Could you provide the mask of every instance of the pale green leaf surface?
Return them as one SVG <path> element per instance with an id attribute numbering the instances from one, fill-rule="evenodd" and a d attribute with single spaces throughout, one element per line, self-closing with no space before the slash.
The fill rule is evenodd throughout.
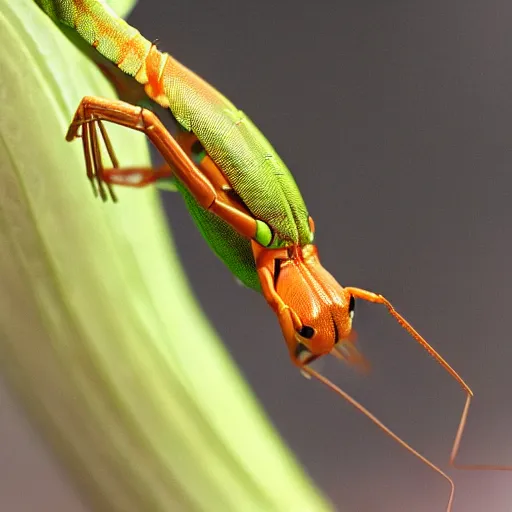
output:
<path id="1" fill-rule="evenodd" d="M 311 512 L 329 510 L 269 424 L 194 301 L 170 241 L 155 190 L 118 190 L 121 203 L 105 205 L 93 197 L 85 175 L 80 141 L 68 145 L 63 138 L 79 100 L 85 95 L 115 96 L 97 69 L 81 54 L 31 0 L 0 0 L 0 180 L 0 369 L 27 406 L 95 510 L 115 512 L 223 511 L 270 511 Z M 111 129 L 110 134 L 123 165 L 142 165 L 150 162 L 144 138 L 127 130 Z M 125 11 L 131 6 L 123 0 Z"/>

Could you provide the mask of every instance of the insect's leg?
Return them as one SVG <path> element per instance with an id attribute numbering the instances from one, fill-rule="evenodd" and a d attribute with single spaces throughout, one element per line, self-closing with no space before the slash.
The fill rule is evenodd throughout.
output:
<path id="1" fill-rule="evenodd" d="M 102 167 L 101 154 L 97 147 L 98 140 L 95 126 L 91 123 L 85 123 L 82 127 L 82 133 L 81 135 L 87 176 L 91 184 L 95 197 L 99 193 L 102 199 L 106 201 L 107 197 L 103 186 L 100 179 L 97 177 L 101 175 L 101 169 L 98 174 L 97 168 Z M 113 200 L 116 200 L 111 188 L 109 186 L 109 192 Z M 94 184 L 96 179 L 98 187 Z"/>
<path id="2" fill-rule="evenodd" d="M 163 178 L 171 178 L 173 173 L 169 165 L 166 162 L 157 168 L 149 167 L 142 167 L 120 168 L 114 149 L 107 131 L 101 119 L 96 121 L 113 167 L 108 169 L 101 168 L 101 181 L 110 184 L 115 184 L 136 187 L 142 187 L 154 183 Z"/>
<path id="3" fill-rule="evenodd" d="M 439 468 L 412 447 L 396 434 L 392 431 L 367 409 L 361 404 L 347 393 L 333 383 L 328 379 L 307 365 L 305 365 L 300 369 L 305 373 L 318 380 L 333 391 L 343 398 L 359 411 L 365 415 L 379 428 L 386 434 L 393 439 L 409 452 L 419 459 L 449 482 L 450 488 L 450 494 L 446 509 L 446 512 L 451 512 L 454 498 L 455 487 L 452 479 Z"/>
<path id="4" fill-rule="evenodd" d="M 118 100 L 112 100 L 96 97 L 83 97 L 67 133 L 66 139 L 71 140 L 78 136 L 79 126 L 92 120 L 99 121 L 108 121 L 132 129 L 143 132 L 158 150 L 172 169 L 175 175 L 188 189 L 201 206 L 222 218 L 244 237 L 249 238 L 255 238 L 258 226 L 255 219 L 234 205 L 220 198 L 214 186 L 199 170 L 178 143 L 171 135 L 153 112 Z"/>
<path id="5" fill-rule="evenodd" d="M 102 177 L 102 181 L 109 184 L 140 188 L 156 182 L 162 179 L 173 177 L 173 172 L 168 164 L 164 164 L 158 168 L 146 167 L 114 168 L 103 169 Z"/>
<path id="6" fill-rule="evenodd" d="M 88 119 L 74 120 L 75 128 L 82 125 L 82 133 L 83 149 L 86 163 L 87 175 L 92 185 L 95 195 L 99 194 L 103 201 L 107 199 L 104 184 L 107 189 L 114 203 L 117 199 L 110 185 L 119 185 L 135 187 L 142 187 L 153 183 L 163 178 L 168 178 L 172 177 L 172 171 L 168 164 L 163 164 L 160 168 L 144 167 L 120 168 L 118 161 L 107 131 L 102 121 L 92 117 Z M 112 164 L 112 168 L 104 168 L 101 156 L 97 128 L 98 128 Z M 75 131 L 74 136 L 78 136 Z"/>
<path id="7" fill-rule="evenodd" d="M 295 311 L 288 306 L 276 292 L 273 281 L 273 274 L 266 268 L 260 268 L 259 271 L 260 282 L 262 287 L 262 293 L 267 302 L 272 308 L 278 316 L 278 318 L 285 314 L 290 316 L 293 323 L 294 329 L 298 331 L 302 327 L 302 323 Z"/>
<path id="8" fill-rule="evenodd" d="M 276 291 L 274 281 L 274 275 L 276 260 L 287 259 L 288 257 L 286 249 L 269 249 L 262 246 L 254 240 L 251 240 L 251 247 L 255 259 L 256 267 L 260 281 L 264 298 L 279 318 L 284 312 L 288 312 L 291 316 L 295 330 L 300 330 L 302 323 L 298 316 L 289 306 L 285 304 L 283 300 Z"/>
<path id="9" fill-rule="evenodd" d="M 474 395 L 471 389 L 461 377 L 429 343 L 397 312 L 389 301 L 381 295 L 357 288 L 349 287 L 344 288 L 356 298 L 383 305 L 387 308 L 389 312 L 404 329 L 435 359 L 459 384 L 466 394 L 466 400 L 453 445 L 449 461 L 452 466 L 458 469 L 475 470 L 512 470 L 512 466 L 488 465 L 462 465 L 455 462 L 459 449 L 466 422 L 471 401 Z"/>

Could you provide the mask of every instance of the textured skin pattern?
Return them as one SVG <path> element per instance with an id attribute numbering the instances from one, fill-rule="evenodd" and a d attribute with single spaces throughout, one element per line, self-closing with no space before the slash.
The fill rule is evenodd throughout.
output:
<path id="1" fill-rule="evenodd" d="M 229 269 L 244 285 L 261 293 L 261 287 L 255 264 L 250 242 L 241 236 L 238 232 L 234 230 L 223 220 L 214 214 L 200 207 L 186 188 L 180 183 L 176 181 L 176 187 L 182 195 L 198 229 L 206 240 L 211 248 L 226 265 Z"/>
<path id="2" fill-rule="evenodd" d="M 135 29 L 114 14 L 102 0 L 36 0 L 51 17 L 71 27 L 108 59 L 145 86 L 146 93 L 159 104 L 169 108 L 182 127 L 196 135 L 212 159 L 227 177 L 232 187 L 255 217 L 267 223 L 275 234 L 271 247 L 309 244 L 313 238 L 308 221 L 308 213 L 300 192 L 290 172 L 267 140 L 251 121 L 227 99 L 206 82 L 166 53 L 161 53 Z M 225 223 L 199 207 L 192 197 L 185 195 L 186 203 L 203 235 L 214 250 L 241 281 L 253 288 L 257 278 L 253 261 L 246 258 L 251 245 Z"/>

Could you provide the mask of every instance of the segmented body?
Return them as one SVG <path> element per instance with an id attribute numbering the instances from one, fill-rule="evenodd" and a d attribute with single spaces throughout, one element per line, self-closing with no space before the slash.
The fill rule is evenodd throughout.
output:
<path id="1" fill-rule="evenodd" d="M 135 29 L 118 17 L 103 0 L 37 0 L 44 10 L 56 20 L 73 28 L 99 52 L 144 86 L 148 96 L 163 107 L 169 108 L 179 125 L 196 136 L 210 157 L 225 175 L 233 189 L 254 217 L 268 224 L 274 235 L 271 247 L 297 245 L 304 246 L 312 241 L 313 235 L 308 220 L 308 213 L 300 192 L 290 172 L 271 145 L 249 118 L 209 84 L 166 53 L 161 52 Z M 203 235 L 213 249 L 239 279 L 250 288 L 260 289 L 249 241 L 244 239 L 222 220 L 200 207 L 182 185 L 179 190 L 185 197 L 187 206 Z"/>

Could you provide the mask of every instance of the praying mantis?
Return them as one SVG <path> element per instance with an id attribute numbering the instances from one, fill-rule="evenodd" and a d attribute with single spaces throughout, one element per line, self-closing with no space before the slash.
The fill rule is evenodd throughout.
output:
<path id="1" fill-rule="evenodd" d="M 102 55 L 144 87 L 147 96 L 162 107 L 168 109 L 180 128 L 177 136 L 172 136 L 153 112 L 122 101 L 86 96 L 79 105 L 66 136 L 67 141 L 82 138 L 86 170 L 95 192 L 104 200 L 116 200 L 113 185 L 138 187 L 173 182 L 184 197 L 188 208 L 201 233 L 212 249 L 240 281 L 249 288 L 261 293 L 277 317 L 293 364 L 305 374 L 316 379 L 346 400 L 402 446 L 445 479 L 451 487 L 446 509 L 452 511 L 455 488 L 453 481 L 447 474 L 395 434 L 353 398 L 313 368 L 310 363 L 328 353 L 365 372 L 369 365 L 356 347 L 352 329 L 356 298 L 384 306 L 400 325 L 459 383 L 467 396 L 450 456 L 450 465 L 464 469 L 508 470 L 512 467 L 475 465 L 463 466 L 455 464 L 473 395 L 469 386 L 429 343 L 400 315 L 384 296 L 355 287 L 342 287 L 321 264 L 314 241 L 315 226 L 291 173 L 267 140 L 246 115 L 215 89 L 168 54 L 161 52 L 135 29 L 121 19 L 101 0 L 36 0 L 46 13 L 56 21 L 72 28 Z M 144 133 L 164 158 L 166 164 L 158 168 L 121 168 L 109 139 L 105 121 Z M 100 148 L 102 140 L 112 161 L 112 168 L 104 168 Z"/>

